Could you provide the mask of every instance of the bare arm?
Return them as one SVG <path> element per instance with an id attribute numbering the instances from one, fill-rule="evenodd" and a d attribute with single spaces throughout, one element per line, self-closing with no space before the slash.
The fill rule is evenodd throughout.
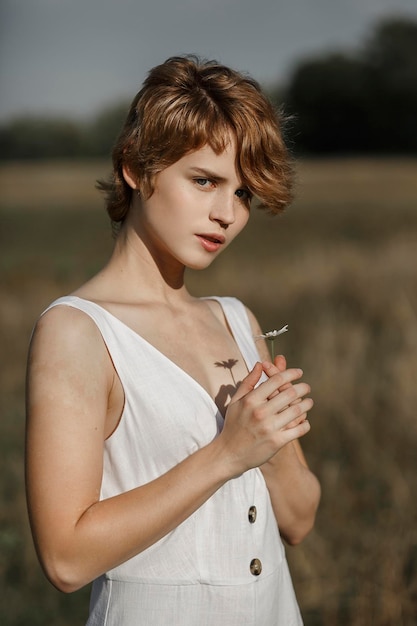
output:
<path id="1" fill-rule="evenodd" d="M 294 439 L 281 449 L 267 462 L 260 467 L 263 474 L 269 490 L 272 504 L 279 526 L 281 534 L 287 542 L 293 545 L 300 543 L 313 527 L 316 513 L 320 498 L 320 484 L 315 476 L 309 469 L 298 439 Z M 285 357 L 277 356 L 274 364 L 270 363 L 270 355 L 265 341 L 259 341 L 257 347 L 264 364 L 264 370 L 268 377 L 286 369 Z M 259 325 L 252 313 L 248 311 L 254 336 L 262 334 Z M 306 412 L 299 415 L 296 422 L 306 424 L 305 434 L 310 430 Z"/>
<path id="2" fill-rule="evenodd" d="M 244 379 L 227 412 L 224 428 L 220 436 L 154 481 L 112 498 L 99 501 L 102 471 L 104 441 L 107 434 L 116 375 L 99 332 L 90 318 L 81 312 L 67 307 L 57 307 L 45 314 L 38 323 L 31 346 L 28 368 L 26 470 L 29 514 L 38 554 L 47 576 L 56 587 L 67 592 L 78 589 L 106 571 L 129 559 L 160 539 L 188 517 L 228 480 L 268 460 L 281 447 L 302 434 L 303 424 L 284 429 L 295 418 L 294 408 L 289 406 L 291 401 L 306 394 L 305 386 L 294 384 L 271 400 L 278 388 L 299 379 L 300 370 L 287 370 L 274 376 L 254 390 L 262 372 L 261 363 Z"/>
<path id="3" fill-rule="evenodd" d="M 144 486 L 103 501 L 99 501 L 107 415 L 115 374 L 102 339 L 94 323 L 85 315 L 75 309 L 51 309 L 39 322 L 31 346 L 28 371 L 27 436 L 26 468 L 29 512 L 38 554 L 49 579 L 61 590 L 70 591 L 77 589 L 108 569 L 122 563 L 158 540 L 192 513 L 230 477 L 218 458 L 219 446 L 211 446 L 200 451 L 157 480 Z"/>

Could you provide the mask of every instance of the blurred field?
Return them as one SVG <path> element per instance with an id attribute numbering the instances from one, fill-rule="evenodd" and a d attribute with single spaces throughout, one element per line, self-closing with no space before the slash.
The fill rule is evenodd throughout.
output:
<path id="1" fill-rule="evenodd" d="M 237 242 L 205 274 L 189 274 L 190 287 L 197 294 L 229 294 L 242 298 L 256 313 L 266 331 L 289 323 L 290 332 L 279 339 L 279 350 L 286 354 L 291 365 L 302 366 L 314 392 L 313 429 L 303 443 L 310 464 L 322 482 L 323 496 L 316 528 L 302 545 L 287 551 L 306 626 L 416 626 L 417 614 L 417 161 L 338 160 L 302 162 L 298 169 L 298 199 L 286 215 L 273 219 L 254 212 L 252 222 Z M 87 613 L 88 589 L 68 597 L 56 592 L 43 578 L 32 547 L 26 517 L 23 480 L 24 380 L 25 358 L 32 325 L 43 308 L 54 298 L 70 291 L 97 270 L 112 250 L 111 232 L 93 181 L 106 173 L 106 163 L 1 165 L 0 169 L 1 253 L 0 320 L 1 325 L 0 520 L 0 623 L 5 626 L 81 626 Z"/>

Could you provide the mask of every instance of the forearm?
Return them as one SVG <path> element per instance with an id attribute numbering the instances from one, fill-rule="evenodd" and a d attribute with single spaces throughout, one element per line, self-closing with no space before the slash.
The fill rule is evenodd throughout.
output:
<path id="1" fill-rule="evenodd" d="M 273 508 L 281 534 L 287 542 L 293 545 L 300 543 L 313 527 L 321 492 L 318 480 L 305 463 L 298 441 L 294 441 L 285 446 L 268 462 L 262 465 L 261 469 L 269 491 Z"/>
<path id="2" fill-rule="evenodd" d="M 200 450 L 157 479 L 145 485 L 111 498 L 93 503 L 72 523 L 56 514 L 50 525 L 41 524 L 46 530 L 38 535 L 38 546 L 40 557 L 47 575 L 51 582 L 61 590 L 67 592 L 75 591 L 106 571 L 126 561 L 156 542 L 180 524 L 194 512 L 231 477 L 229 468 L 223 460 L 221 445 L 216 441 Z"/>
<path id="3" fill-rule="evenodd" d="M 223 484 L 251 468 L 261 466 L 284 446 L 307 432 L 308 424 L 304 421 L 299 424 L 297 418 L 310 409 L 311 401 L 303 398 L 309 387 L 298 382 L 302 370 L 290 369 L 272 376 L 257 387 L 263 368 L 259 362 L 242 382 L 227 410 L 223 430 L 211 443 L 187 458 L 158 479 L 130 491 L 102 501 L 98 501 L 102 474 L 103 423 L 104 403 L 101 393 L 85 394 L 83 380 L 75 380 L 77 384 L 52 386 L 54 397 L 44 394 L 48 401 L 42 406 L 43 393 L 32 394 L 28 414 L 26 471 L 29 509 L 34 536 L 39 556 L 48 577 L 55 586 L 66 592 L 74 591 L 100 575 L 140 553 L 177 527 L 214 494 Z M 65 393 L 66 386 L 76 390 L 85 400 L 73 419 L 68 420 L 68 406 L 73 407 L 73 394 Z M 100 411 L 93 409 L 100 401 L 103 405 Z M 286 390 L 276 394 L 284 385 Z"/>

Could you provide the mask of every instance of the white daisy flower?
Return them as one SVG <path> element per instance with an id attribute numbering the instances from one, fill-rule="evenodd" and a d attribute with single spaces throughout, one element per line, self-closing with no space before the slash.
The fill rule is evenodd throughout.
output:
<path id="1" fill-rule="evenodd" d="M 284 325 L 280 330 L 277 330 L 269 331 L 264 334 L 259 335 L 254 338 L 258 339 L 262 338 L 272 340 L 276 338 L 278 336 L 288 331 L 288 325 Z"/>
<path id="2" fill-rule="evenodd" d="M 284 325 L 280 330 L 273 330 L 257 336 L 255 336 L 255 340 L 264 339 L 271 341 L 272 347 L 271 345 L 272 359 L 273 361 L 274 357 L 274 342 L 275 338 L 284 333 L 288 331 L 288 325 Z"/>

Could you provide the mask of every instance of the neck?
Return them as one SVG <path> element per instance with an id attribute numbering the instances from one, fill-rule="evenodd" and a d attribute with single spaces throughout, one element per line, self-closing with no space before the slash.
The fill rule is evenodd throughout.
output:
<path id="1" fill-rule="evenodd" d="M 114 290 L 125 297 L 129 293 L 129 300 L 155 300 L 170 303 L 179 302 L 190 299 L 189 295 L 184 282 L 185 267 L 171 258 L 168 260 L 150 247 L 138 234 L 136 230 L 126 225 L 118 234 L 114 250 L 109 262 L 102 272 L 103 277 L 110 279 Z"/>

